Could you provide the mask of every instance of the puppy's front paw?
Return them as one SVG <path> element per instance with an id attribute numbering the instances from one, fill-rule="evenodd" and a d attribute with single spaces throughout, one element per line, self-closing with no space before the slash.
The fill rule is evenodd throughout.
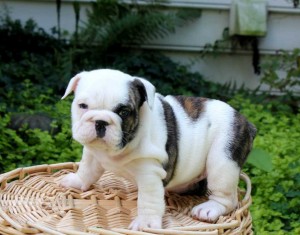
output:
<path id="1" fill-rule="evenodd" d="M 79 189 L 83 191 L 85 191 L 90 187 L 84 184 L 77 174 L 73 173 L 70 173 L 67 175 L 61 180 L 60 185 L 61 186 L 67 188 L 74 188 Z"/>
<path id="2" fill-rule="evenodd" d="M 137 217 L 130 223 L 129 229 L 137 231 L 141 231 L 144 229 L 142 228 L 147 228 L 160 229 L 162 226 L 162 220 L 161 216 L 155 215 L 141 215 Z"/>
<path id="3" fill-rule="evenodd" d="M 226 210 L 226 209 L 224 206 L 217 202 L 212 200 L 210 200 L 206 202 L 194 207 L 192 210 L 192 216 L 202 221 L 212 222 L 216 221 L 219 217 L 220 216 L 225 214 Z"/>

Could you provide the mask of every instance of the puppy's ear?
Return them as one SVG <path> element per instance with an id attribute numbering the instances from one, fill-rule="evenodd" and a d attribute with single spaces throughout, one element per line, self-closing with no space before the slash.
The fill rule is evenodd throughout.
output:
<path id="1" fill-rule="evenodd" d="M 141 96 L 144 100 L 145 102 L 146 100 L 149 106 L 151 110 L 154 104 L 154 102 L 155 94 L 156 90 L 153 84 L 152 84 L 148 81 L 142 78 L 137 77 L 133 77 L 136 79 L 134 82 L 138 89 Z"/>
<path id="2" fill-rule="evenodd" d="M 62 99 L 66 98 L 73 90 L 75 92 L 76 89 L 79 81 L 81 79 L 82 75 L 85 72 L 82 72 L 76 75 L 70 80 L 65 92 L 65 93 L 61 99 Z"/>

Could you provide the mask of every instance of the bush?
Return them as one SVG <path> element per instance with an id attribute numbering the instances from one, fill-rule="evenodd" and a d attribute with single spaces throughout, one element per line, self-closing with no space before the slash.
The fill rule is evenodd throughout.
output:
<path id="1" fill-rule="evenodd" d="M 278 106 L 278 103 L 265 105 L 252 103 L 248 100 L 246 100 L 240 96 L 236 96 L 230 103 L 242 112 L 251 121 L 255 124 L 258 130 L 258 134 L 255 140 L 254 147 L 262 149 L 268 152 L 272 157 L 273 169 L 269 172 L 261 170 L 247 163 L 244 169 L 251 178 L 253 186 L 253 204 L 251 208 L 251 212 L 253 217 L 253 222 L 256 234 L 270 234 L 271 232 L 275 234 L 300 234 L 300 221 L 299 217 L 300 211 L 300 147 L 299 143 L 300 135 L 300 115 L 289 112 L 278 111 L 274 112 L 274 105 Z M 280 110 L 287 110 L 286 104 L 280 104 L 281 108 L 275 107 Z"/>
<path id="2" fill-rule="evenodd" d="M 53 133 L 50 131 L 44 131 L 40 129 L 30 129 L 25 125 L 17 130 L 9 129 L 12 113 L 6 113 L 7 107 L 3 103 L 0 107 L 0 140 L 1 138 L 0 147 L 0 172 L 6 172 L 16 168 L 35 165 L 74 161 L 79 161 L 81 157 L 81 153 L 82 149 L 80 145 L 72 139 L 70 119 L 70 101 L 60 101 L 51 105 L 51 108 L 45 107 L 42 111 L 52 116 L 54 120 L 51 125 L 51 129 L 59 129 L 59 132 Z M 32 104 L 39 106 L 39 97 L 36 99 L 31 99 Z M 34 111 L 36 107 L 32 106 L 30 111 Z M 25 92 L 29 92 L 27 89 Z"/>
<path id="3" fill-rule="evenodd" d="M 281 50 L 277 51 L 275 55 L 271 55 L 267 56 L 262 64 L 263 72 L 261 80 L 261 86 L 265 85 L 268 90 L 268 94 L 273 93 L 279 93 L 282 95 L 276 98 L 278 101 L 284 103 L 288 103 L 291 108 L 292 108 L 293 112 L 297 112 L 300 104 L 299 98 L 300 92 L 300 48 L 296 48 L 291 52 Z"/>
<path id="4" fill-rule="evenodd" d="M 71 69 L 70 50 L 66 42 L 58 40 L 53 36 L 49 35 L 36 25 L 36 23 L 32 20 L 28 20 L 24 25 L 18 20 L 13 21 L 9 17 L 5 18 L 0 18 L 0 35 L 1 39 L 0 50 L 0 84 L 1 88 L 0 93 L 0 102 L 2 98 L 7 99 L 11 98 L 5 96 L 8 94 L 18 95 L 23 88 L 21 86 L 25 79 L 30 80 L 38 89 L 42 93 L 46 91 L 50 88 L 56 91 L 60 91 L 64 88 L 66 80 L 70 78 L 71 74 Z"/>

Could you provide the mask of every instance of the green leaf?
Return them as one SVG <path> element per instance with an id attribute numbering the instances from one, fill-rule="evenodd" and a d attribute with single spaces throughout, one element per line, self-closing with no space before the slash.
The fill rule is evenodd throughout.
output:
<path id="1" fill-rule="evenodd" d="M 253 148 L 248 157 L 247 162 L 253 165 L 258 168 L 267 172 L 271 172 L 273 167 L 272 164 L 272 158 L 270 154 L 262 149 L 257 148 Z"/>

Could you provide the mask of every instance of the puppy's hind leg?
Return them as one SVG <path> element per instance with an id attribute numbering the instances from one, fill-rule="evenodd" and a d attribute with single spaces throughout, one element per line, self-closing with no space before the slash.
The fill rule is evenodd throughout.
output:
<path id="1" fill-rule="evenodd" d="M 232 160 L 229 152 L 226 147 L 226 143 L 220 138 L 215 141 L 212 146 L 208 156 L 206 165 L 207 175 L 207 182 L 208 190 L 210 191 L 209 200 L 199 205 L 194 207 L 192 211 L 192 215 L 200 220 L 212 222 L 217 220 L 219 216 L 224 215 L 232 211 L 236 207 L 238 202 L 237 193 L 237 189 L 239 178 L 240 168 L 236 162 Z"/>

